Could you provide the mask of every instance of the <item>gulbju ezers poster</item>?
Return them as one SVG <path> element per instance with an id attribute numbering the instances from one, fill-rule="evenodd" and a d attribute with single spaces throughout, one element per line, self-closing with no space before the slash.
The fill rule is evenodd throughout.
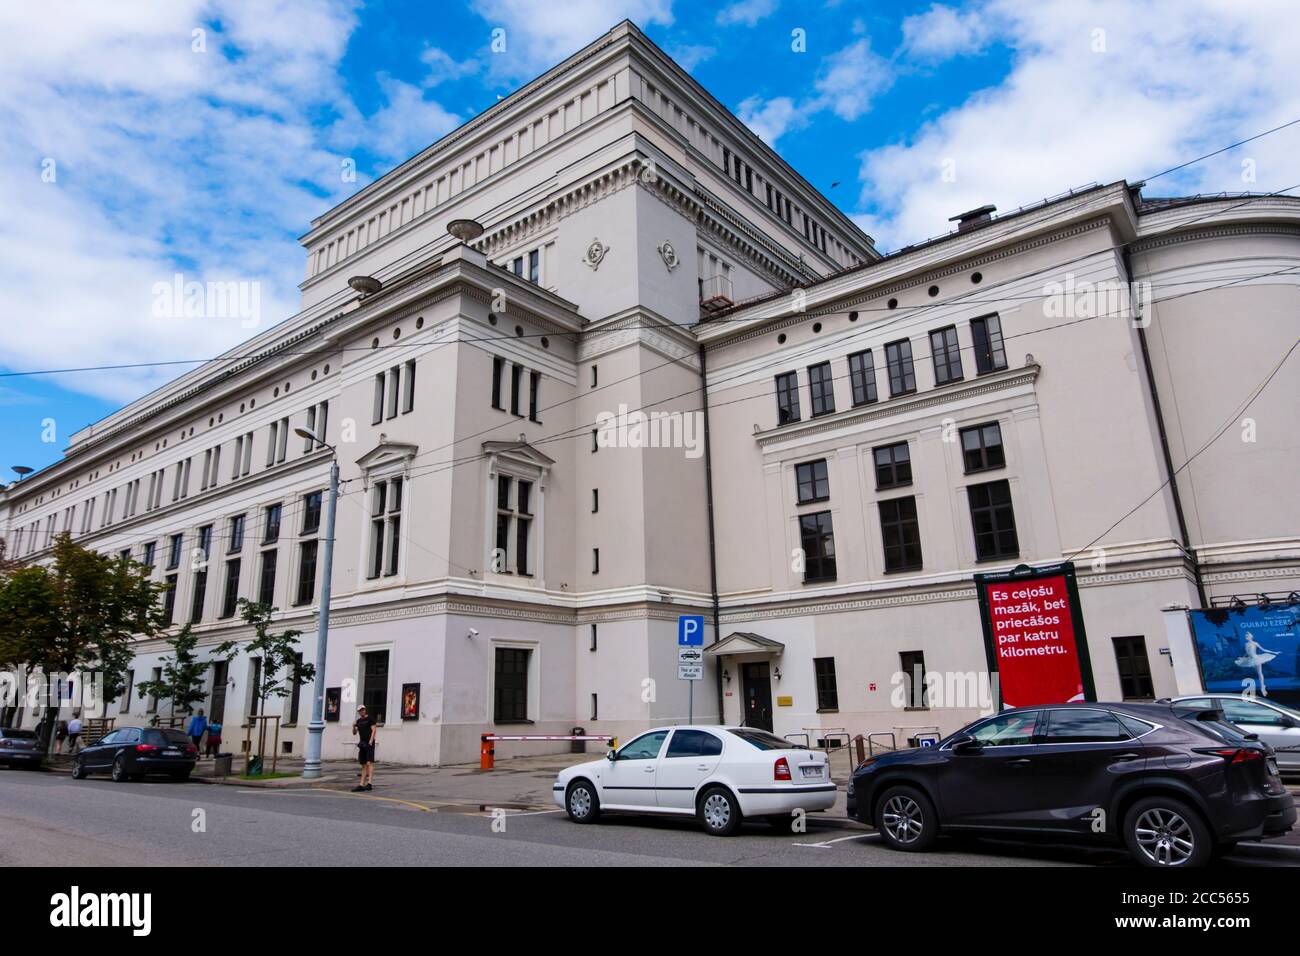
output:
<path id="1" fill-rule="evenodd" d="M 1022 565 L 1011 571 L 975 576 L 990 672 L 997 674 L 998 696 L 1002 708 L 1007 708 L 1096 699 L 1073 563 L 1065 562 L 1039 569 Z"/>

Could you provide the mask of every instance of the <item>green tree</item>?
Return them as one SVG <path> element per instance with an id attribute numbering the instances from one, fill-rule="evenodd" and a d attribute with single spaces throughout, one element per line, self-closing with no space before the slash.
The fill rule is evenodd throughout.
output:
<path id="1" fill-rule="evenodd" d="M 176 635 L 167 641 L 173 655 L 161 657 L 160 679 L 139 682 L 138 695 L 142 699 L 150 696 L 170 702 L 170 714 L 173 724 L 178 708 L 183 715 L 191 714 L 195 705 L 206 698 L 206 672 L 212 661 L 201 661 L 195 651 L 198 639 L 187 622 Z M 214 649 L 214 657 L 229 659 L 234 656 L 235 643 L 227 640 Z"/>
<path id="2" fill-rule="evenodd" d="M 283 698 L 289 695 L 293 687 L 306 684 L 315 679 L 315 665 L 307 663 L 299 664 L 297 656 L 300 649 L 297 640 L 303 632 L 291 628 L 278 632 L 271 632 L 272 617 L 277 609 L 267 604 L 241 598 L 237 603 L 242 620 L 253 628 L 256 637 L 243 648 L 250 657 L 261 658 L 259 677 L 253 689 L 258 702 L 257 713 L 264 714 L 266 700 L 272 697 Z M 264 731 L 259 734 L 257 754 L 259 761 L 265 761 L 265 735 Z"/>
<path id="3" fill-rule="evenodd" d="M 149 569 L 123 556 L 108 557 L 73 543 L 66 533 L 55 538 L 52 564 L 24 566 L 0 573 L 0 661 L 42 671 L 52 692 L 41 723 L 47 746 L 52 748 L 58 701 L 56 680 L 58 675 L 101 668 L 115 672 L 104 674 L 104 683 L 119 686 L 133 641 L 154 636 L 164 627 L 159 601 L 160 586 L 149 581 Z"/>

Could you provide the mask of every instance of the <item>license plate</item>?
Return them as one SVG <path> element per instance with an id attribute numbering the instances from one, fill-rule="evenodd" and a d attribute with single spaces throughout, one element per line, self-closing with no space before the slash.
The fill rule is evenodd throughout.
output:
<path id="1" fill-rule="evenodd" d="M 1267 768 L 1270 775 L 1276 776 L 1280 776 L 1278 766 L 1274 757 L 1267 757 Z"/>
<path id="2" fill-rule="evenodd" d="M 167 755 L 172 756 L 179 755 L 179 748 L 168 748 L 163 752 Z"/>
<path id="3" fill-rule="evenodd" d="M 803 777 L 821 777 L 821 769 L 819 765 L 806 765 L 801 767 Z"/>

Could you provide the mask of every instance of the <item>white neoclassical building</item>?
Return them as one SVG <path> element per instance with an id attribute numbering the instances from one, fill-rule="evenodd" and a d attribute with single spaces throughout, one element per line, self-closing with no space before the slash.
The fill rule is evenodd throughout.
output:
<path id="1" fill-rule="evenodd" d="M 696 720 L 747 720 L 789 734 L 949 731 L 977 712 L 971 701 L 890 700 L 900 673 L 970 673 L 987 668 L 973 574 L 1075 559 L 1096 689 L 1103 698 L 1164 696 L 1195 679 L 1186 648 L 1167 638 L 1162 608 L 1300 588 L 1300 504 L 1295 493 L 1300 376 L 1287 365 L 1246 405 L 1300 333 L 1300 201 L 1267 196 L 1152 200 L 1125 182 L 1087 188 L 1013 213 L 967 212 L 952 234 L 882 257 L 861 231 L 627 21 L 316 220 L 302 240 L 307 262 L 300 313 L 74 435 L 61 461 L 0 492 L 0 526 L 12 555 L 41 562 L 56 534 L 151 565 L 176 626 L 191 621 L 206 648 L 248 634 L 233 614 L 240 596 L 274 603 L 280 626 L 298 628 L 311 661 L 322 574 L 323 495 L 333 455 L 341 467 L 326 685 L 336 692 L 343 718 L 326 726 L 325 756 L 349 756 L 349 716 L 360 701 L 382 716 L 381 759 L 425 764 L 474 760 L 482 733 L 627 733 L 687 718 L 687 683 L 677 679 L 677 616 L 699 612 L 708 620 L 705 674 L 693 693 Z M 208 703 L 238 750 L 259 662 L 244 655 L 211 667 Z M 307 689 L 275 707 L 285 749 L 301 753 L 311 706 Z M 130 693 L 106 708 L 121 723 L 143 723 L 159 704 Z M 167 646 L 141 640 L 130 680 L 149 680 Z M 484 230 L 464 243 L 447 232 L 454 220 L 471 220 Z M 548 746 L 498 744 L 499 755 Z"/>

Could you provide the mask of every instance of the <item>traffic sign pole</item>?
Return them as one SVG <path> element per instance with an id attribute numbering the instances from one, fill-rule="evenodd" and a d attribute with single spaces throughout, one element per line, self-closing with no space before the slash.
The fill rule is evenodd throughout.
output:
<path id="1" fill-rule="evenodd" d="M 693 688 L 695 681 L 700 679 L 702 675 L 704 619 L 703 615 L 679 615 L 678 636 L 679 659 L 678 666 L 678 677 L 688 682 L 688 723 L 693 723 Z"/>

